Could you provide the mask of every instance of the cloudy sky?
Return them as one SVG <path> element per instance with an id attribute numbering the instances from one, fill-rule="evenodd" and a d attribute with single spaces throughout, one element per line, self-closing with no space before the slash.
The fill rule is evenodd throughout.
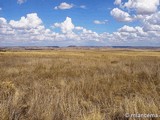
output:
<path id="1" fill-rule="evenodd" d="M 53 46 L 55 45 L 62 46 L 74 45 L 107 46 L 160 46 L 160 0 L 0 0 L 0 46 Z"/>

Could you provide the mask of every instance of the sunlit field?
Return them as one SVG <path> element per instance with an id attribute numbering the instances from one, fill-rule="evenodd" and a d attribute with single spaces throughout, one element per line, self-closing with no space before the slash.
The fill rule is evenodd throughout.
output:
<path id="1" fill-rule="evenodd" d="M 134 114 L 138 113 L 141 114 L 160 114 L 160 52 L 152 50 L 137 50 L 93 49 L 86 50 L 74 49 L 55 49 L 57 50 L 21 51 L 1 51 L 0 54 L 0 120 L 133 120 L 138 118 L 126 118 L 125 113 Z M 138 120 L 158 120 L 158 118 L 142 118 Z"/>

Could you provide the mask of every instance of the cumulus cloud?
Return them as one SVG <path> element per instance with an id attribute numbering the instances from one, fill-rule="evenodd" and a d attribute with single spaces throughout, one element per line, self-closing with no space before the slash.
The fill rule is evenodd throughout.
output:
<path id="1" fill-rule="evenodd" d="M 116 20 L 126 22 L 131 22 L 137 20 L 142 21 L 147 18 L 145 17 L 152 16 L 152 14 L 154 14 L 158 12 L 158 8 L 160 7 L 160 1 L 158 0 L 151 0 L 153 1 L 149 0 L 128 0 L 125 2 L 120 1 L 122 0 L 115 0 L 114 4 L 119 6 L 121 9 L 117 8 L 114 8 L 111 12 L 111 14 Z"/>
<path id="2" fill-rule="evenodd" d="M 12 43 L 14 39 L 14 42 L 23 41 L 27 41 L 29 42 L 35 40 L 49 40 L 53 39 L 56 35 L 57 34 L 53 32 L 49 29 L 46 29 L 42 23 L 42 20 L 38 17 L 37 13 L 30 13 L 32 14 L 27 14 L 27 15 L 25 18 L 24 16 L 18 21 L 10 20 L 8 23 L 5 18 L 1 18 L 0 21 L 0 29 L 1 33 L 0 34 L 0 38 L 1 40 L 12 41 Z M 7 36 L 5 35 L 6 33 L 7 35 Z"/>
<path id="3" fill-rule="evenodd" d="M 54 28 L 53 30 L 46 28 L 43 24 L 42 20 L 38 17 L 37 13 L 32 13 L 22 17 L 18 21 L 12 20 L 8 21 L 4 18 L 0 17 L 0 41 L 1 45 L 4 43 L 10 43 L 14 44 L 18 42 L 21 43 L 47 42 L 53 43 L 58 42 L 68 44 L 76 43 L 74 44 L 87 43 L 94 43 L 104 45 L 131 45 L 137 42 L 139 45 L 141 42 L 146 43 L 152 43 L 156 45 L 160 44 L 160 39 L 159 41 L 160 35 L 160 22 L 159 20 L 160 12 L 158 12 L 154 14 L 146 17 L 143 22 L 142 26 L 139 26 L 133 27 L 125 25 L 116 31 L 112 33 L 106 33 L 108 32 L 102 33 L 100 34 L 91 30 L 89 30 L 81 26 L 77 26 L 73 23 L 71 18 L 67 16 L 64 22 L 58 23 L 54 23 L 54 27 L 59 29 L 62 31 L 60 32 L 54 32 Z"/>
<path id="4" fill-rule="evenodd" d="M 105 24 L 109 21 L 107 20 L 101 21 L 99 20 L 94 20 L 94 22 L 93 20 L 94 24 Z"/>
<path id="5" fill-rule="evenodd" d="M 135 28 L 125 25 L 125 27 L 124 25 L 121 29 L 120 27 L 118 31 L 121 32 L 135 32 L 136 31 Z"/>
<path id="6" fill-rule="evenodd" d="M 121 0 L 115 0 L 114 4 L 116 5 L 120 5 L 121 4 Z"/>
<path id="7" fill-rule="evenodd" d="M 141 43 L 139 42 L 144 41 L 148 42 L 150 40 L 147 38 L 148 36 L 149 35 L 142 30 L 144 29 L 138 26 L 136 27 L 125 26 L 127 25 L 123 26 L 122 28 L 119 28 L 117 32 L 113 32 L 112 34 L 108 35 L 108 37 L 109 35 L 108 40 L 113 43 L 117 43 L 118 45 L 118 43 L 125 44 L 130 43 L 134 44 L 136 42 Z"/>
<path id="8" fill-rule="evenodd" d="M 0 20 L 0 25 L 3 25 L 7 23 L 6 19 L 1 17 Z"/>
<path id="9" fill-rule="evenodd" d="M 26 17 L 22 16 L 24 17 L 20 17 L 22 18 L 18 21 L 11 20 L 9 23 L 13 28 L 17 28 L 22 29 L 20 28 L 24 29 L 23 28 L 25 29 L 30 28 L 35 28 L 41 25 L 42 24 L 42 20 L 38 17 L 37 13 L 31 13 L 33 14 L 28 14 Z"/>
<path id="10" fill-rule="evenodd" d="M 100 41 L 99 35 L 97 33 L 90 30 L 85 29 L 85 28 L 80 26 L 76 26 L 72 23 L 72 19 L 70 17 L 66 17 L 66 20 L 64 22 L 60 23 L 55 23 L 54 25 L 55 29 L 56 27 L 61 29 L 61 31 L 64 35 L 65 33 L 65 37 L 71 39 L 78 41 Z M 78 32 L 78 33 L 76 32 L 77 30 Z"/>
<path id="11" fill-rule="evenodd" d="M 121 8 L 125 8 L 130 11 L 134 11 L 139 15 L 146 15 L 154 13 L 158 11 L 158 8 L 160 4 L 160 1 L 158 0 L 127 0 L 127 1 L 122 3 L 122 1 L 120 0 L 115 0 L 114 4 L 116 5 L 120 5 Z"/>
<path id="12" fill-rule="evenodd" d="M 143 35 L 143 37 L 148 35 L 147 34 L 142 27 L 136 26 L 138 27 L 133 27 L 125 25 L 117 30 L 119 31 L 117 32 L 122 33 L 128 33 L 128 34 L 132 33 L 130 34 L 134 33 L 138 36 L 142 37 Z M 135 37 L 135 39 L 136 39 L 136 38 Z"/>
<path id="13" fill-rule="evenodd" d="M 26 2 L 28 0 L 17 0 L 18 5 L 19 4 L 22 4 Z"/>
<path id="14" fill-rule="evenodd" d="M 144 22 L 147 22 L 154 25 L 160 25 L 160 11 L 156 13 L 151 15 L 152 16 L 147 16 L 145 20 L 144 18 Z"/>
<path id="15" fill-rule="evenodd" d="M 60 5 L 55 7 L 54 9 L 56 10 L 61 9 L 61 10 L 70 9 L 74 7 L 74 4 L 69 4 L 65 2 L 62 2 Z"/>
<path id="16" fill-rule="evenodd" d="M 4 35 L 2 36 L 9 35 L 13 35 L 14 34 L 14 30 L 11 28 L 9 26 L 6 19 L 4 18 L 0 18 L 0 35 Z"/>
<path id="17" fill-rule="evenodd" d="M 59 10 L 64 10 L 68 9 L 77 8 L 86 9 L 86 6 L 84 5 L 77 6 L 77 5 L 70 3 L 71 4 L 64 2 L 62 2 L 62 4 L 61 2 L 59 6 L 55 6 L 54 9 L 56 10 L 61 9 Z"/>
<path id="18" fill-rule="evenodd" d="M 61 23 L 55 23 L 54 26 L 57 27 L 61 28 L 61 31 L 64 33 L 71 33 L 72 31 L 75 27 L 73 23 L 72 24 L 72 19 L 69 17 L 67 17 L 65 21 Z"/>
<path id="19" fill-rule="evenodd" d="M 88 30 L 80 26 L 76 26 L 72 23 L 72 19 L 70 17 L 66 17 L 66 19 L 64 22 L 58 23 L 54 23 L 54 27 L 62 29 L 61 30 L 61 32 L 57 33 L 53 31 L 50 29 L 45 28 L 42 21 L 38 16 L 37 13 L 30 13 L 32 14 L 27 14 L 27 15 L 20 18 L 21 19 L 17 21 L 13 20 L 10 20 L 9 22 L 4 18 L 0 18 L 0 43 L 8 43 L 6 42 L 13 43 L 18 43 L 16 42 L 25 43 L 23 42 L 30 43 L 44 41 L 51 41 L 53 42 L 60 41 L 58 42 L 63 41 L 70 42 L 79 41 L 83 42 L 88 41 L 100 41 L 99 35 L 97 33 L 90 30 Z"/>
<path id="20" fill-rule="evenodd" d="M 131 22 L 135 19 L 133 18 L 129 15 L 130 14 L 126 12 L 119 9 L 119 8 L 115 8 L 109 13 L 117 20 L 123 22 Z"/>
<path id="21" fill-rule="evenodd" d="M 143 14 L 141 15 L 146 14 L 151 14 L 157 11 L 158 9 L 159 4 L 160 6 L 160 1 L 158 0 L 128 0 L 128 2 L 124 3 L 124 7 L 128 8 L 129 9 L 134 9 L 137 13 L 138 14 Z"/>
<path id="22" fill-rule="evenodd" d="M 140 43 L 140 41 L 145 41 L 144 43 L 150 42 L 151 43 L 156 43 L 160 45 L 160 39 L 159 41 L 160 33 L 160 11 L 158 11 L 158 7 L 160 6 L 160 1 L 158 0 L 128 0 L 128 1 L 123 3 L 117 0 L 116 0 L 114 4 L 119 5 L 120 8 L 124 10 L 124 11 L 123 11 L 118 8 L 114 8 L 111 12 L 111 14 L 116 20 L 126 22 L 131 22 L 135 20 L 137 20 L 141 22 L 142 26 L 133 27 L 129 26 L 126 25 L 121 28 L 119 28 L 117 32 L 112 33 L 114 34 L 109 35 L 113 37 L 108 38 L 113 41 L 122 41 L 126 42 L 133 41 L 130 43 L 136 42 L 136 41 Z M 126 9 L 127 11 L 126 13 L 125 11 Z"/>
<path id="23" fill-rule="evenodd" d="M 144 29 L 147 31 L 158 31 L 160 34 L 160 11 L 158 12 L 146 17 L 147 18 L 143 19 Z"/>

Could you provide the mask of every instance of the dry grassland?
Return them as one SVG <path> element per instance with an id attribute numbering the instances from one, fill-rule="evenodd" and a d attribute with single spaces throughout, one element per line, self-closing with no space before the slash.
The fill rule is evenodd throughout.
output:
<path id="1" fill-rule="evenodd" d="M 160 52 L 152 51 L 142 51 L 98 50 L 94 50 L 64 50 L 42 51 L 22 51 L 16 52 L 10 51 L 4 52 L 0 52 L 0 120 L 134 120 L 135 118 L 124 118 L 125 113 L 160 114 Z M 141 118 L 138 120 L 158 120 L 158 118 Z"/>

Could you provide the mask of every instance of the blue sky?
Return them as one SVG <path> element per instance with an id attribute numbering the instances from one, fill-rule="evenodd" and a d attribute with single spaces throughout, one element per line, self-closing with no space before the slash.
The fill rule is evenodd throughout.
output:
<path id="1" fill-rule="evenodd" d="M 94 24 L 93 21 L 97 19 L 102 20 L 110 20 L 110 24 L 111 24 L 115 25 L 112 23 L 116 22 L 110 15 L 110 8 L 113 8 L 113 2 L 114 1 L 110 0 L 111 2 L 105 0 L 101 0 L 101 2 L 100 2 L 97 0 L 91 4 L 91 2 L 86 0 L 77 0 L 79 1 L 71 0 L 66 0 L 65 2 L 69 4 L 75 4 L 77 7 L 67 10 L 54 10 L 54 7 L 59 5 L 61 3 L 65 1 L 63 0 L 29 0 L 23 4 L 19 5 L 20 4 L 17 4 L 16 0 L 1 0 L 0 3 L 1 7 L 3 7 L 3 12 L 1 11 L 0 15 L 4 17 L 8 20 L 19 20 L 21 16 L 23 16 L 29 13 L 35 13 L 35 11 L 38 15 L 43 21 L 46 27 L 50 27 L 53 23 L 61 21 L 65 21 L 63 20 L 68 16 L 72 18 L 73 22 L 77 24 L 78 25 L 83 26 L 86 28 L 94 30 L 98 32 L 103 32 L 107 31 L 112 32 L 119 26 L 114 26 L 111 28 L 107 27 L 107 25 L 100 25 L 98 26 Z M 86 5 L 86 9 L 82 9 L 78 7 L 82 5 Z M 118 23 L 119 22 L 115 23 L 118 24 Z"/>
<path id="2" fill-rule="evenodd" d="M 32 0 L 0 0 L 0 46 L 19 45 L 55 45 L 66 46 L 71 44 L 78 45 L 102 45 L 106 46 L 110 45 L 114 45 L 147 46 L 151 45 L 154 46 L 160 46 L 160 21 L 159 0 L 94 0 Z"/>

